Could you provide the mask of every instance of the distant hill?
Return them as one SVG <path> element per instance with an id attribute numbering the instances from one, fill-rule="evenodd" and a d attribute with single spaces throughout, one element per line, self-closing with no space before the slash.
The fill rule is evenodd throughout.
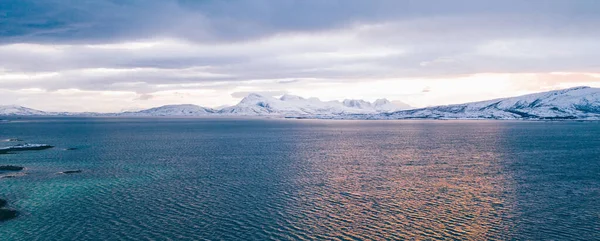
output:
<path id="1" fill-rule="evenodd" d="M 188 104 L 184 104 L 182 105 L 167 105 L 159 107 L 144 110 L 133 112 L 125 112 L 114 114 L 121 116 L 199 116 L 215 114 L 216 110 L 209 108 Z"/>
<path id="2" fill-rule="evenodd" d="M 20 106 L 12 105 L 0 105 L 0 116 L 24 116 L 41 115 L 55 115 L 52 113 L 46 112 L 33 109 Z"/>

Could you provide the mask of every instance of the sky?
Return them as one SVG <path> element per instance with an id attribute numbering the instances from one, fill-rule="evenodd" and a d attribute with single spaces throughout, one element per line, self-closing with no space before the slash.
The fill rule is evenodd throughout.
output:
<path id="1" fill-rule="evenodd" d="M 250 92 L 274 96 L 291 94 L 328 100 L 361 99 L 371 101 L 380 98 L 403 102 L 415 107 L 461 103 L 585 85 L 600 88 L 600 0 L 515 0 L 493 1 L 469 0 L 134 0 L 0 0 L 0 105 L 18 105 L 49 111 L 88 111 L 109 112 L 140 109 L 170 104 L 193 104 L 210 107 L 234 104 Z"/>

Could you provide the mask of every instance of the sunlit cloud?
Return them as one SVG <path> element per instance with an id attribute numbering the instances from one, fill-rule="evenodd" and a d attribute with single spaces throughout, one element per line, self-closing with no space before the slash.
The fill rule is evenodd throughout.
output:
<path id="1" fill-rule="evenodd" d="M 112 2 L 77 1 L 58 5 L 49 0 L 23 1 L 8 0 L 8 4 L 0 4 L 0 61 L 0 104 L 16 104 L 48 110 L 96 111 L 118 111 L 126 105 L 132 108 L 143 108 L 166 104 L 185 103 L 214 106 L 235 104 L 246 93 L 288 93 L 327 100 L 350 98 L 373 100 L 380 98 L 403 101 L 417 107 L 486 99 L 580 85 L 598 86 L 600 50 L 597 46 L 600 4 L 592 1 L 553 1 L 543 5 L 519 1 L 486 2 L 465 0 L 459 1 L 411 1 L 383 0 L 368 2 L 351 0 L 345 1 L 262 1 L 254 0 L 193 2 L 176 0 Z M 34 25 L 42 19 L 58 23 L 54 25 Z M 29 12 L 27 7 L 35 6 L 35 11 Z"/>

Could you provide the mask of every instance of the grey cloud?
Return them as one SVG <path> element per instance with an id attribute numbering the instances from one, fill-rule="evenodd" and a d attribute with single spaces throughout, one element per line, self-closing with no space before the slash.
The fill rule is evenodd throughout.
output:
<path id="1" fill-rule="evenodd" d="M 155 0 L 147 1 L 138 0 L 120 1 L 54 0 L 4 0 L 0 5 L 1 16 L 0 23 L 2 42 L 59 42 L 76 43 L 111 42 L 129 39 L 134 39 L 163 34 L 173 29 L 177 22 L 190 21 L 190 15 L 182 14 L 185 10 L 180 8 L 176 1 L 159 1 Z M 203 24 L 199 16 L 194 22 L 198 25 Z M 186 16 L 181 18 L 171 16 Z M 194 31 L 197 35 L 200 31 Z"/>
<path id="2" fill-rule="evenodd" d="M 231 96 L 235 98 L 243 98 L 249 95 L 250 94 L 254 93 L 266 96 L 276 96 L 288 94 L 290 92 L 277 90 L 278 91 L 245 91 L 235 92 L 231 93 Z"/>
<path id="3" fill-rule="evenodd" d="M 296 83 L 300 81 L 297 79 L 292 79 L 290 80 L 281 80 L 277 81 L 277 83 L 282 84 L 287 84 Z"/>
<path id="4" fill-rule="evenodd" d="M 154 96 L 150 94 L 142 94 L 137 98 L 135 99 L 138 100 L 143 100 L 141 101 L 149 100 L 153 98 L 154 98 Z"/>
<path id="5" fill-rule="evenodd" d="M 451 76 L 485 72 L 534 72 L 577 71 L 600 72 L 600 51 L 597 47 L 600 2 L 593 0 L 570 1 L 566 0 L 530 1 L 431 1 L 387 0 L 373 1 L 351 0 L 242 0 L 220 1 L 162 0 L 94 1 L 72 0 L 5 0 L 0 2 L 0 44 L 0 74 L 22 73 L 32 75 L 48 72 L 59 73 L 54 77 L 26 80 L 2 78 L 0 82 L 3 88 L 40 88 L 50 90 L 73 88 L 88 90 L 120 90 L 148 93 L 161 90 L 193 88 L 225 88 L 250 80 L 273 80 L 274 84 L 296 83 L 296 79 L 326 79 L 333 82 L 367 81 L 372 79 Z M 152 47 L 140 49 L 89 48 L 89 44 L 116 44 L 129 41 L 154 41 L 165 39 L 188 41 L 184 47 Z M 54 49 L 30 50 L 16 48 L 8 43 L 36 43 Z M 381 48 L 399 52 L 368 57 L 369 48 Z M 116 69 L 116 74 L 89 74 L 81 69 Z M 219 82 L 219 86 L 190 86 L 185 84 L 205 84 Z M 339 35 L 346 35 L 348 39 L 335 39 Z"/>
<path id="6" fill-rule="evenodd" d="M 568 0 L 526 1 L 513 0 L 507 1 L 491 1 L 469 0 L 450 1 L 440 0 L 376 0 L 372 1 L 354 0 L 235 0 L 227 1 L 159 0 L 97 1 L 75 0 L 5 0 L 0 3 L 0 35 L 2 42 L 66 42 L 70 43 L 93 42 L 111 42 L 160 36 L 169 36 L 198 41 L 237 41 L 258 38 L 284 32 L 319 31 L 341 28 L 356 23 L 374 23 L 436 17 L 479 15 L 504 15 L 508 21 L 514 16 L 529 16 L 538 15 L 555 16 L 558 24 L 564 20 L 583 22 L 596 21 L 600 2 L 592 0 L 572 1 Z"/>

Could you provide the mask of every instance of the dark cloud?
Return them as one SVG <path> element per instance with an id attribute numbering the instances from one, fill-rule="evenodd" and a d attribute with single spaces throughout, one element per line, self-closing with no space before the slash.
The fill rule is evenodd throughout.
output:
<path id="1" fill-rule="evenodd" d="M 569 23 L 583 23 L 597 20 L 600 2 L 593 0 L 544 0 L 522 1 L 518 0 L 502 1 L 461 0 L 457 1 L 433 0 L 376 0 L 372 1 L 354 0 L 234 0 L 227 1 L 211 0 L 198 1 L 194 0 L 107 0 L 103 1 L 85 0 L 2 0 L 0 4 L 0 35 L 2 42 L 112 42 L 161 36 L 168 36 L 198 41 L 236 41 L 258 38 L 284 32 L 320 31 L 339 28 L 358 23 L 374 23 L 427 18 L 482 15 L 487 16 L 504 16 L 509 22 L 512 17 L 526 16 L 531 19 L 541 16 L 553 16 L 557 20 L 549 26 L 572 27 L 576 32 L 578 27 Z"/>
<path id="2" fill-rule="evenodd" d="M 147 37 L 163 33 L 178 20 L 168 15 L 181 16 L 180 9 L 174 1 L 159 1 L 153 0 L 149 1 L 135 0 L 116 1 L 70 0 L 3 0 L 0 4 L 0 16 L 4 16 L 0 20 L 0 35 L 5 42 L 57 42 L 78 43 L 109 42 Z"/>

